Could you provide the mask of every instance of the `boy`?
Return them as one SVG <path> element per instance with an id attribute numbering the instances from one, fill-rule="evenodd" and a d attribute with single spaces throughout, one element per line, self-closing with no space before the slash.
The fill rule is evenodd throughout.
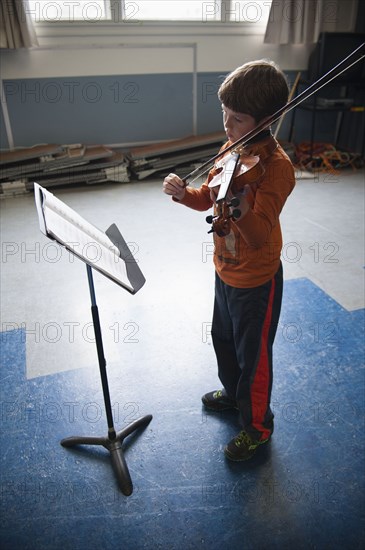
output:
<path id="1" fill-rule="evenodd" d="M 244 191 L 238 193 L 240 213 L 230 220 L 229 233 L 223 237 L 213 234 L 215 243 L 214 262 L 216 272 L 215 295 L 212 329 L 212 339 L 218 366 L 218 374 L 224 389 L 207 393 L 201 398 L 205 407 L 217 411 L 233 408 L 239 411 L 242 430 L 226 446 L 224 450 L 226 457 L 235 461 L 247 460 L 255 454 L 257 448 L 270 440 L 274 427 L 270 401 L 272 385 L 272 348 L 279 319 L 282 296 L 283 278 L 280 258 L 282 243 L 279 215 L 295 184 L 294 171 L 289 159 L 267 128 L 249 142 L 245 148 L 250 154 L 259 155 L 263 169 L 256 181 L 247 184 L 247 174 L 237 175 L 234 179 L 235 188 Z M 243 136 L 286 104 L 288 99 L 288 87 L 284 74 L 272 61 L 260 60 L 245 64 L 229 74 L 219 88 L 218 96 L 222 104 L 224 127 L 228 140 L 223 149 Z M 175 201 L 200 211 L 210 208 L 215 202 L 216 188 L 209 189 L 208 185 L 215 173 L 212 169 L 205 183 L 199 189 L 189 188 L 176 174 L 168 174 L 163 183 L 163 191 Z"/>

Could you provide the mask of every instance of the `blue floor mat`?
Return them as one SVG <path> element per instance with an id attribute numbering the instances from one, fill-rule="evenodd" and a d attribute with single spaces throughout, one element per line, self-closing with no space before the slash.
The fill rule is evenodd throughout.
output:
<path id="1" fill-rule="evenodd" d="M 2 417 L 1 452 L 1 549 L 161 549 L 165 550 L 226 549 L 363 549 L 365 544 L 364 527 L 364 310 L 347 312 L 307 279 L 286 281 L 281 319 L 275 344 L 274 379 L 272 406 L 275 416 L 275 431 L 271 442 L 260 449 L 253 461 L 233 464 L 224 458 L 223 447 L 240 429 L 235 412 L 209 413 L 201 407 L 200 396 L 211 389 L 212 365 L 199 364 L 199 345 L 185 346 L 185 353 L 167 349 L 155 357 L 152 351 L 142 351 L 135 364 L 126 366 L 108 365 L 115 425 L 119 430 L 142 414 L 152 413 L 153 419 L 148 427 L 126 439 L 124 449 L 134 486 L 134 493 L 128 498 L 118 491 L 107 450 L 88 446 L 65 450 L 59 443 L 62 438 L 73 435 L 108 435 L 96 359 L 94 368 L 69 371 L 30 380 L 26 379 L 25 333 L 22 329 L 1 333 L 1 395 Z"/>

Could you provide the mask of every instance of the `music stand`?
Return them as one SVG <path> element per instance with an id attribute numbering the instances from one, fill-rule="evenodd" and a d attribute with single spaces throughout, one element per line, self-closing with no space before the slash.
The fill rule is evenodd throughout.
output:
<path id="1" fill-rule="evenodd" d="M 147 426 L 152 419 L 152 415 L 144 415 L 116 433 L 114 425 L 106 367 L 99 314 L 96 299 L 92 270 L 96 269 L 134 295 L 143 286 L 145 279 L 115 223 L 109 227 L 105 234 L 90 224 L 51 193 L 34 182 L 34 191 L 41 231 L 49 238 L 57 242 L 86 263 L 87 272 L 91 303 L 91 308 L 103 395 L 108 428 L 108 433 L 106 437 L 81 436 L 73 436 L 62 439 L 60 443 L 64 447 L 72 447 L 76 445 L 93 445 L 102 446 L 109 451 L 114 472 L 120 489 L 124 495 L 129 496 L 133 491 L 133 485 L 127 464 L 124 457 L 122 446 L 124 439 L 138 429 Z M 98 265 L 88 259 L 84 251 L 85 243 L 99 244 L 101 251 L 107 256 Z M 75 244 L 83 246 L 80 250 L 76 250 Z M 72 234 L 72 241 L 68 240 Z"/>

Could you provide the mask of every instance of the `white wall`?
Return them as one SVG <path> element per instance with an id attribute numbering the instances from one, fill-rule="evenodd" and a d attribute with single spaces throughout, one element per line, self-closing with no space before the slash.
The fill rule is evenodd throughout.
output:
<path id="1" fill-rule="evenodd" d="M 303 46 L 275 46 L 263 42 L 268 17 L 249 23 L 191 23 L 169 24 L 146 23 L 137 25 L 109 23 L 44 23 L 36 25 L 39 47 L 30 50 L 0 51 L 2 87 L 2 112 L 0 116 L 0 138 L 3 148 L 70 139 L 87 143 L 91 141 L 116 144 L 121 144 L 177 138 L 192 133 L 214 131 L 221 125 L 219 109 L 201 100 L 197 80 L 214 73 L 215 79 L 247 61 L 262 58 L 269 58 L 277 62 L 284 71 L 306 70 L 310 48 Z M 128 80 L 135 75 L 135 87 L 140 90 L 139 116 L 150 127 L 156 124 L 153 118 L 159 116 L 163 123 L 159 122 L 160 133 L 146 138 L 146 133 L 131 137 L 133 104 L 116 105 L 113 99 L 106 104 L 85 102 L 85 97 L 73 99 L 74 90 L 69 91 L 70 79 L 78 79 L 75 95 L 85 84 L 84 78 L 90 77 L 103 93 L 104 100 L 113 86 L 106 77 L 118 78 L 118 87 L 124 87 L 123 78 Z M 141 80 L 144 75 L 156 76 L 169 74 L 194 75 L 193 88 L 188 82 L 179 90 L 184 102 L 189 95 L 188 115 L 177 112 L 174 130 L 167 128 L 166 112 L 158 111 L 158 104 L 150 113 L 146 95 L 147 80 Z M 56 79 L 51 85 L 61 92 L 58 102 L 36 90 L 48 84 L 47 79 Z M 117 119 L 123 130 L 120 134 L 115 128 Z M 174 78 L 173 85 L 177 86 L 178 79 Z M 109 121 L 107 130 L 101 129 Z M 30 125 L 33 131 L 29 136 Z"/>
<path id="2" fill-rule="evenodd" d="M 126 74 L 146 74 L 190 72 L 196 68 L 197 72 L 227 72 L 246 61 L 266 57 L 278 62 L 283 70 L 301 70 L 306 69 L 310 47 L 301 45 L 293 46 L 277 46 L 263 43 L 265 24 L 260 22 L 249 24 L 232 24 L 208 26 L 200 24 L 194 25 L 163 25 L 151 24 L 136 28 L 123 28 L 114 24 L 84 25 L 39 25 L 40 47 L 29 50 L 2 51 L 0 55 L 2 74 L 2 79 L 44 78 L 51 77 Z"/>

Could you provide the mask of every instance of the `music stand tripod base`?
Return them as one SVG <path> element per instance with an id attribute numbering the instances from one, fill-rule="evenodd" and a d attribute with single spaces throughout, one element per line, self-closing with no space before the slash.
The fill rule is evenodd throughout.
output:
<path id="1" fill-rule="evenodd" d="M 95 445 L 102 446 L 109 451 L 113 468 L 118 481 L 118 485 L 123 494 L 127 496 L 131 495 L 133 491 L 133 486 L 129 471 L 123 454 L 122 445 L 124 439 L 138 429 L 147 426 L 152 419 L 152 415 L 147 415 L 139 418 L 118 432 L 115 432 L 111 403 L 106 368 L 106 362 L 104 354 L 100 323 L 98 308 L 96 302 L 94 286 L 92 274 L 92 268 L 87 264 L 87 270 L 91 301 L 91 307 L 99 365 L 105 408 L 108 425 L 108 437 L 74 436 L 62 439 L 60 443 L 64 447 L 72 447 L 76 445 Z"/>
<path id="2" fill-rule="evenodd" d="M 72 447 L 78 445 L 95 445 L 102 446 L 107 449 L 110 453 L 111 460 L 113 469 L 117 479 L 118 485 L 122 493 L 127 496 L 131 495 L 133 491 L 133 485 L 127 464 L 125 460 L 122 448 L 123 440 L 128 436 L 138 429 L 147 426 L 152 419 L 152 415 L 146 415 L 136 420 L 120 431 L 116 433 L 111 433 L 109 437 L 75 436 L 62 439 L 60 443 L 64 447 Z"/>

